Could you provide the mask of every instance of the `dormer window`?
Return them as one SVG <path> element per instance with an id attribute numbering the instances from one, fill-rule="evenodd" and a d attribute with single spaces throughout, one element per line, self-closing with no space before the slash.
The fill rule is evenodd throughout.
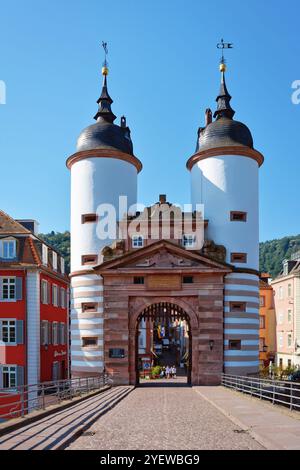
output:
<path id="1" fill-rule="evenodd" d="M 132 239 L 132 247 L 135 248 L 140 248 L 144 246 L 144 240 L 142 236 L 133 236 Z"/>
<path id="2" fill-rule="evenodd" d="M 188 235 L 183 235 L 182 241 L 182 245 L 186 248 L 194 248 L 195 246 L 196 240 L 196 236 L 194 235 L 190 235 L 186 234 Z"/>
<path id="3" fill-rule="evenodd" d="M 8 260 L 16 258 L 16 240 L 3 240 L 1 245 L 1 257 L 4 259 Z"/>
<path id="4" fill-rule="evenodd" d="M 43 265 L 48 265 L 48 248 L 47 246 L 43 244 L 42 247 L 42 261 Z"/>
<path id="5" fill-rule="evenodd" d="M 53 268 L 56 272 L 57 270 L 57 253 L 53 251 L 52 253 L 53 257 Z"/>

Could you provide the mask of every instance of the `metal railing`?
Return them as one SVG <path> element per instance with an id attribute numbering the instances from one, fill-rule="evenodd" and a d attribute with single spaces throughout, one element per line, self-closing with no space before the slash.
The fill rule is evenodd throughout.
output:
<path id="1" fill-rule="evenodd" d="M 222 374 L 222 385 L 228 388 L 245 393 L 251 396 L 270 401 L 274 404 L 279 404 L 287 407 L 291 410 L 300 410 L 300 383 L 288 381 L 275 380 L 270 378 L 269 379 L 265 379 L 254 377 L 236 376 L 232 375 Z"/>
<path id="2" fill-rule="evenodd" d="M 107 374 L 100 374 L 97 376 L 45 382 L 29 385 L 10 388 L 0 388 L 0 420 L 5 420 L 20 417 L 24 417 L 34 411 L 41 410 L 45 410 L 50 406 L 58 404 L 65 400 L 72 400 L 73 398 L 82 396 L 95 390 L 99 390 L 108 385 L 112 385 L 113 381 L 111 376 Z"/>

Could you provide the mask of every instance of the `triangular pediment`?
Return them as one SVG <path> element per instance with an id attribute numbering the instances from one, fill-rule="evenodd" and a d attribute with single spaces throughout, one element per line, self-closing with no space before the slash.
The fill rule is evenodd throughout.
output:
<path id="1" fill-rule="evenodd" d="M 113 259 L 105 262 L 93 269 L 100 273 L 106 271 L 117 269 L 136 270 L 151 270 L 155 269 L 159 270 L 170 269 L 197 269 L 205 271 L 231 271 L 231 267 L 218 261 L 213 260 L 194 251 L 188 250 L 180 246 L 168 241 L 161 240 L 145 247 L 132 251 Z"/>

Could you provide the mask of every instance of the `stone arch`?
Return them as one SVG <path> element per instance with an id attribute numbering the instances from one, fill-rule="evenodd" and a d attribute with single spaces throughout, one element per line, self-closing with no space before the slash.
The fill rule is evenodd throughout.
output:
<path id="1" fill-rule="evenodd" d="M 132 299 L 131 298 L 129 312 L 129 376 L 130 384 L 136 384 L 137 380 L 136 359 L 137 337 L 136 333 L 138 324 L 138 319 L 145 309 L 155 304 L 164 303 L 168 303 L 176 305 L 184 310 L 189 319 L 190 331 L 190 335 L 192 343 L 191 352 L 192 357 L 191 358 L 192 367 L 190 371 L 190 383 L 194 384 L 198 383 L 198 370 L 197 366 L 198 362 L 199 346 L 199 319 L 196 310 L 196 305 L 193 305 L 193 298 L 184 298 L 165 296 L 160 296 L 158 297 L 140 297 Z"/>

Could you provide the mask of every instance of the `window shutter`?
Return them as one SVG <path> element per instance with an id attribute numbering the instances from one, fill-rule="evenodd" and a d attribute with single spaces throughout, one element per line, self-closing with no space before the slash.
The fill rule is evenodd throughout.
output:
<path id="1" fill-rule="evenodd" d="M 22 278 L 20 277 L 16 277 L 16 300 L 22 300 L 23 296 L 22 289 L 23 282 L 22 284 Z"/>
<path id="2" fill-rule="evenodd" d="M 50 305 L 51 303 L 51 286 L 49 282 L 47 280 L 47 304 Z"/>
<path id="3" fill-rule="evenodd" d="M 24 344 L 24 324 L 23 320 L 17 320 L 16 323 L 16 340 L 17 344 Z"/>
<path id="4" fill-rule="evenodd" d="M 24 384 L 24 367 L 22 366 L 17 366 L 17 386 L 20 387 L 18 386 L 23 386 Z"/>
<path id="5" fill-rule="evenodd" d="M 0 301 L 4 300 L 3 299 L 3 277 L 0 277 Z"/>
<path id="6" fill-rule="evenodd" d="M 48 330 L 48 345 L 51 345 L 52 343 L 52 327 L 51 322 L 48 322 L 47 326 Z"/>
<path id="7" fill-rule="evenodd" d="M 0 389 L 3 388 L 3 369 L 1 365 L 0 366 Z"/>
<path id="8" fill-rule="evenodd" d="M 61 288 L 59 287 L 57 287 L 57 306 L 60 307 L 61 307 L 62 303 L 61 302 Z"/>

